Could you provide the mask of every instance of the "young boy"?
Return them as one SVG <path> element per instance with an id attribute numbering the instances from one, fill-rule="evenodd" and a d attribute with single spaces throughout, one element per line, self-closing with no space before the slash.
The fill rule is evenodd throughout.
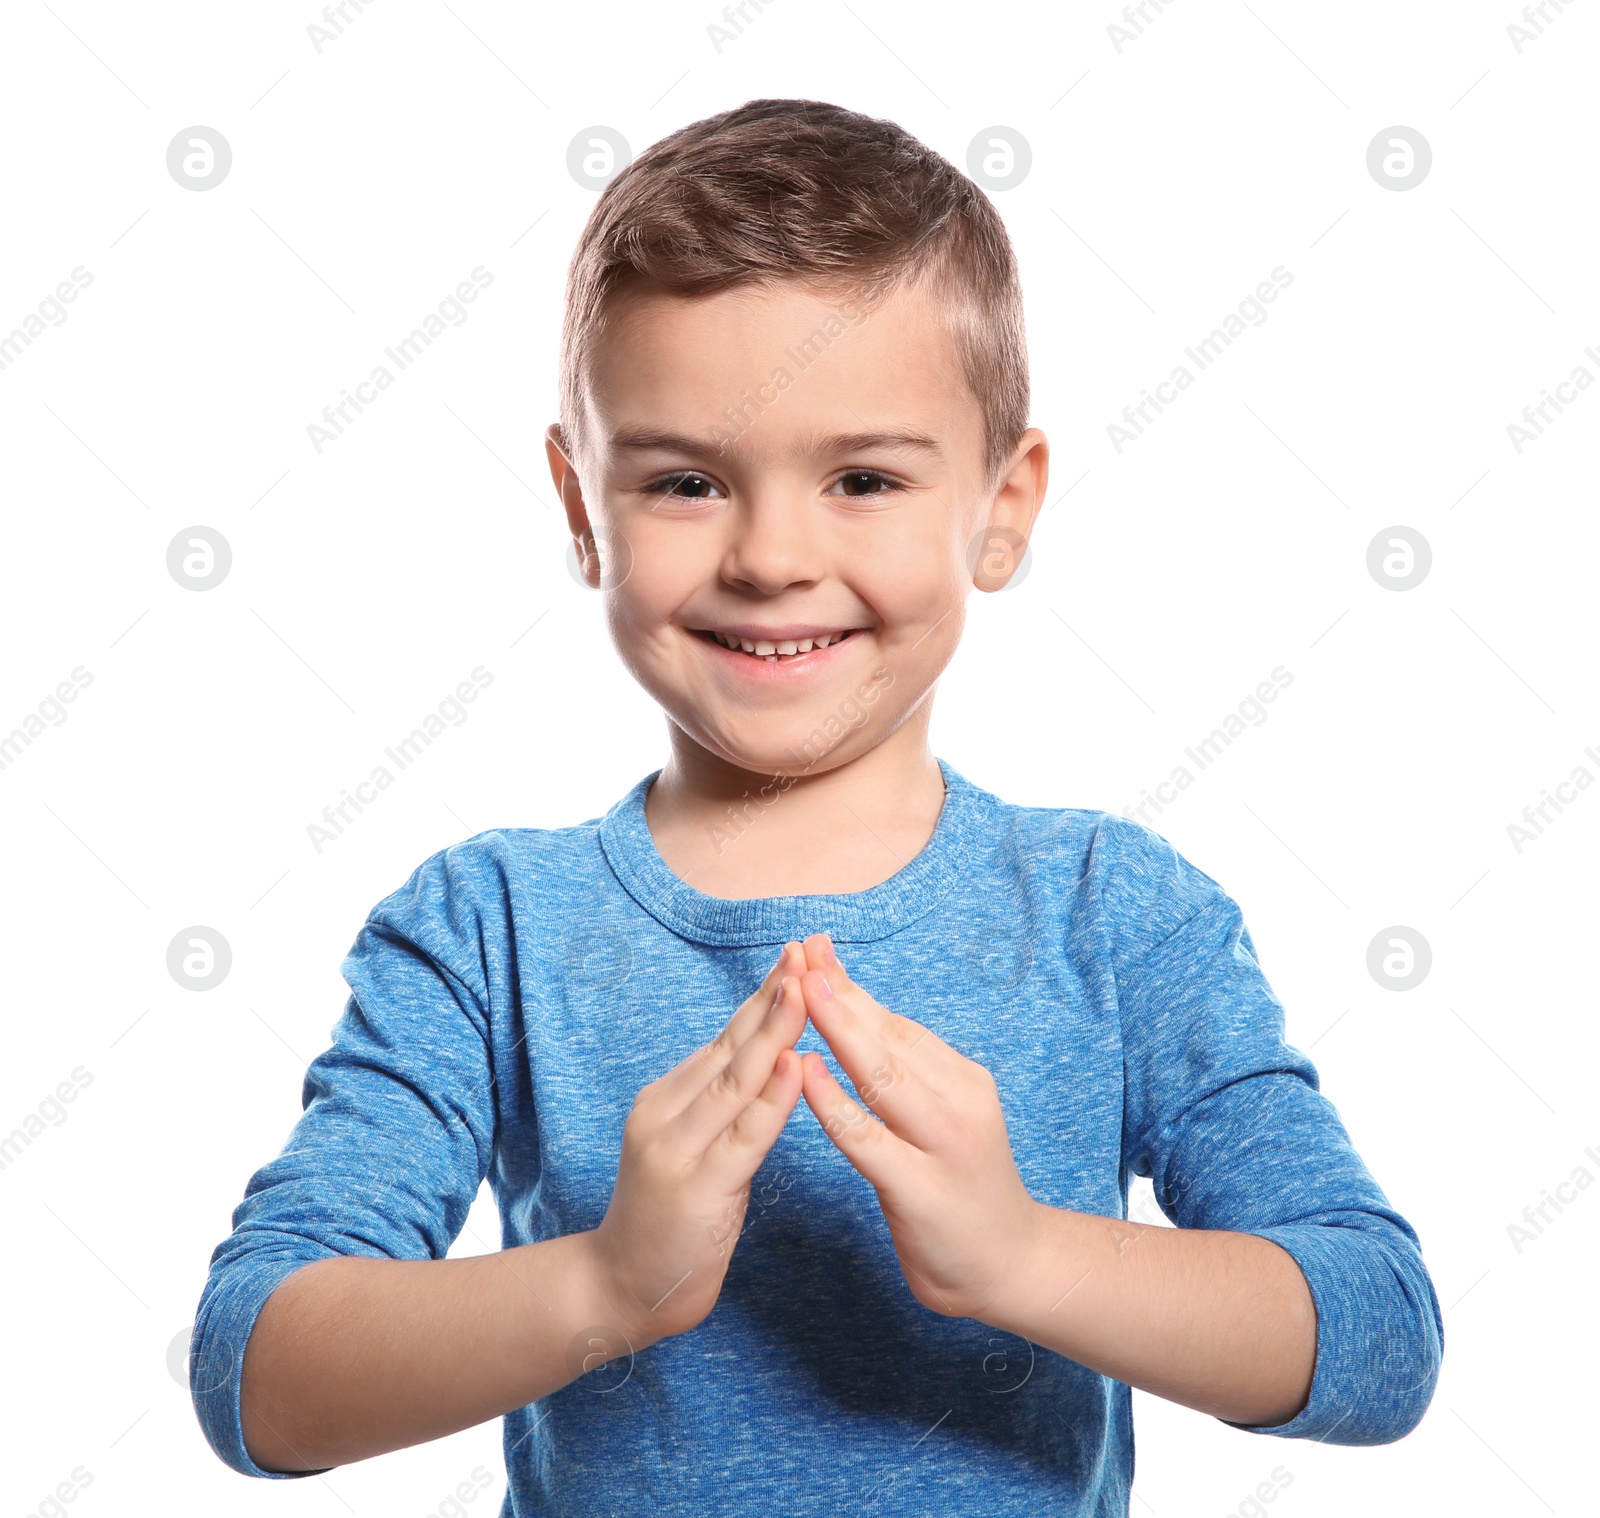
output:
<path id="1" fill-rule="evenodd" d="M 362 1459 L 505 1415 L 506 1515 L 555 1514 L 1127 1514 L 1133 1469 L 1130 1385 L 1255 1432 L 1359 1445 L 1401 1438 L 1427 1409 L 1441 1360 L 1441 1314 L 1414 1234 L 1365 1169 L 1306 1057 L 1283 1041 L 1283 1017 L 1233 898 L 1148 827 L 1098 810 L 1014 807 L 960 775 L 928 747 L 932 693 L 961 636 L 966 595 L 1011 576 L 1046 489 L 1047 442 L 1028 422 L 1026 355 L 1015 259 L 997 213 L 968 179 L 893 124 L 812 101 L 760 100 L 673 133 L 616 177 L 598 200 L 571 265 L 551 469 L 587 576 L 626 666 L 667 713 L 669 759 L 599 818 L 569 828 L 492 830 L 434 855 L 372 912 L 342 966 L 353 997 L 305 1081 L 302 1115 L 282 1153 L 256 1173 L 212 1262 L 191 1347 L 194 1400 L 212 1447 L 236 1471 L 286 1477 Z M 445 1260 L 485 1174 L 502 1212 L 501 1252 Z M 1172 1229 L 1125 1221 L 1133 1175 L 1149 1176 Z"/>

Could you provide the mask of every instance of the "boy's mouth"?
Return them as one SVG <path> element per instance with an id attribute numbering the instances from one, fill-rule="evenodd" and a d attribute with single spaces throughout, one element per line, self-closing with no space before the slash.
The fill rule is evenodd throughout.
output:
<path id="1" fill-rule="evenodd" d="M 714 629 L 696 629 L 696 635 L 716 643 L 727 650 L 770 663 L 781 663 L 804 658 L 808 655 L 833 647 L 864 629 L 851 628 L 836 631 L 814 632 L 802 637 L 759 637 L 720 632 Z"/>

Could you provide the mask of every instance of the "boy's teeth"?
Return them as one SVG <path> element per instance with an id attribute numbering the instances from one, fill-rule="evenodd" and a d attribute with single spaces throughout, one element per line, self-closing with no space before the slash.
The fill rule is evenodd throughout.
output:
<path id="1" fill-rule="evenodd" d="M 845 635 L 841 632 L 806 639 L 773 641 L 741 639 L 717 633 L 713 636 L 726 647 L 759 657 L 772 659 L 807 653 L 816 649 L 825 649 L 840 641 Z"/>

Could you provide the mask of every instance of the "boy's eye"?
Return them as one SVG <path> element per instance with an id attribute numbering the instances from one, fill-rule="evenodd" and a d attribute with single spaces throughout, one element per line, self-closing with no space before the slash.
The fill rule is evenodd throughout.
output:
<path id="1" fill-rule="evenodd" d="M 846 496 L 863 497 L 897 491 L 902 488 L 897 482 L 878 471 L 862 469 L 847 471 L 835 484 L 842 487 Z"/>
<path id="2" fill-rule="evenodd" d="M 695 471 L 685 471 L 655 479 L 645 487 L 646 493 L 659 497 L 686 500 L 706 500 L 719 492 L 719 487 L 707 477 Z M 904 487 L 880 471 L 856 468 L 838 477 L 829 493 L 838 492 L 853 498 L 866 498 L 901 491 Z"/>
<path id="3" fill-rule="evenodd" d="M 647 488 L 650 493 L 684 499 L 704 499 L 716 488 L 706 476 L 692 472 L 686 472 L 669 476 L 654 482 Z"/>

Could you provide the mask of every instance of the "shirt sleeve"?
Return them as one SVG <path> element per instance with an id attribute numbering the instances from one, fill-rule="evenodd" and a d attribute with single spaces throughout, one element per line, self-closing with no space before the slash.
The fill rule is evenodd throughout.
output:
<path id="1" fill-rule="evenodd" d="M 1290 1422 L 1246 1431 L 1350 1445 L 1381 1444 L 1402 1438 L 1419 1423 L 1433 1395 L 1444 1345 L 1440 1307 L 1413 1228 L 1391 1205 L 1359 1157 L 1309 1058 L 1284 1041 L 1284 1009 L 1264 976 L 1238 904 L 1148 827 L 1107 815 L 1095 843 L 1104 854 L 1101 897 L 1112 955 L 1125 1047 L 1124 1163 L 1132 1173 L 1152 1178 L 1157 1203 L 1176 1226 L 1253 1232 L 1288 1251 L 1306 1277 L 1317 1313 L 1316 1363 L 1308 1403 Z"/>
<path id="2" fill-rule="evenodd" d="M 204 1433 L 216 1453 L 232 1469 L 250 1476 L 285 1479 L 315 1472 L 274 1472 L 255 1465 L 246 1451 L 239 1412 L 244 1349 L 260 1310 L 277 1285 L 307 1263 L 338 1255 L 407 1259 L 442 1258 L 460 1231 L 492 1158 L 496 1121 L 480 928 L 469 894 L 453 876 L 445 851 L 420 866 L 405 886 L 374 908 L 340 967 L 352 993 L 332 1032 L 332 1045 L 312 1061 L 303 1080 L 302 1112 L 279 1155 L 254 1173 L 232 1218 L 233 1232 L 213 1252 L 191 1340 L 191 1395 Z"/>

